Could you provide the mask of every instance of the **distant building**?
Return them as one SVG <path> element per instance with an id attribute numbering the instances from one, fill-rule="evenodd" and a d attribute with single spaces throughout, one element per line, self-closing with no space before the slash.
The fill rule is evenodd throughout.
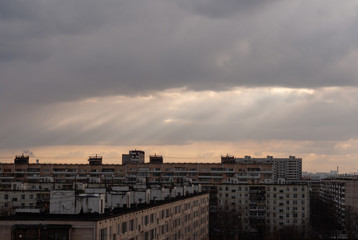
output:
<path id="1" fill-rule="evenodd" d="M 145 159 L 145 152 L 140 150 L 131 150 L 130 149 L 129 154 L 122 154 L 122 164 L 135 163 L 144 163 Z"/>
<path id="2" fill-rule="evenodd" d="M 206 240 L 209 238 L 208 233 L 208 215 L 209 195 L 205 193 L 159 202 L 151 205 L 141 205 L 134 208 L 113 209 L 112 211 L 101 214 L 72 214 L 68 215 L 50 214 L 19 214 L 0 218 L 0 235 L 2 239 L 12 239 L 16 240 L 25 239 L 37 239 L 42 240 L 53 239 L 74 240 L 79 239 L 83 240 L 134 239 L 174 239 L 178 240 L 195 239 Z"/>
<path id="3" fill-rule="evenodd" d="M 150 155 L 149 157 L 151 165 L 152 164 L 163 164 L 163 157 L 162 155 L 158 155 L 154 154 L 156 155 Z"/>
<path id="4" fill-rule="evenodd" d="M 294 156 L 289 156 L 289 158 L 275 158 L 272 156 L 268 156 L 265 158 L 251 158 L 250 156 L 246 156 L 243 158 L 235 158 L 236 163 L 244 164 L 263 163 L 268 163 L 273 165 L 274 179 L 275 183 L 281 181 L 281 179 L 287 182 L 296 182 L 302 180 L 302 158 L 297 158 Z M 222 163 L 224 163 L 223 158 L 222 159 Z M 224 158 L 226 162 L 227 160 Z"/>

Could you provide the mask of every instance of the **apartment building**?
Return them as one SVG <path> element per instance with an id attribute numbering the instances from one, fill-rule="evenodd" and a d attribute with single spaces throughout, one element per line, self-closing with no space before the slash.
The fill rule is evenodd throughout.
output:
<path id="1" fill-rule="evenodd" d="M 152 239 L 165 240 L 193 240 L 195 239 L 204 240 L 208 239 L 208 227 L 209 217 L 208 213 L 209 199 L 209 194 L 205 193 L 204 193 L 158 202 L 156 204 L 136 206 L 136 208 L 130 208 L 116 209 L 112 211 L 101 214 L 77 214 L 73 215 L 43 214 L 21 214 L 0 218 L 0 236 L 4 239 L 56 239 L 54 238 L 63 240 L 68 239 L 74 240 L 78 239 L 85 240 L 89 239 L 106 240 L 118 239 L 139 240 L 141 239 L 146 240 Z"/>
<path id="2" fill-rule="evenodd" d="M 217 187 L 217 192 L 218 210 L 219 218 L 223 216 L 227 213 L 232 216 L 230 218 L 239 230 L 249 232 L 264 231 L 275 231 L 287 227 L 295 226 L 305 228 L 309 223 L 309 189 L 307 185 L 291 184 L 284 184 L 280 185 L 274 184 L 257 184 L 253 185 L 231 184 L 224 184 Z M 228 223 L 228 220 L 223 219 Z"/>
<path id="3" fill-rule="evenodd" d="M 277 183 L 281 181 L 290 182 L 296 182 L 302 180 L 302 158 L 297 158 L 294 156 L 290 156 L 287 158 L 275 158 L 272 156 L 268 156 L 265 158 L 253 158 L 249 156 L 245 156 L 244 158 L 235 158 L 232 156 L 222 156 L 222 163 L 228 163 L 233 162 L 241 164 L 272 164 L 274 181 Z"/>
<path id="4" fill-rule="evenodd" d="M 46 211 L 49 207 L 50 196 L 50 192 L 45 190 L 31 190 L 25 191 L 11 190 L 9 191 L 0 191 L 0 215 L 12 215 L 18 212 L 22 212 L 23 209 L 27 209 L 27 212 L 37 212 Z"/>
<path id="5" fill-rule="evenodd" d="M 13 182 L 34 182 L 51 183 L 51 182 L 72 184 L 72 182 L 97 183 L 103 183 L 114 184 L 143 182 L 150 183 L 173 184 L 177 183 L 180 184 L 185 182 L 210 185 L 210 184 L 233 183 L 273 183 L 273 164 L 264 162 L 242 163 L 160 163 L 160 159 L 155 159 L 150 163 L 105 164 L 102 164 L 102 156 L 90 156 L 88 160 L 89 164 L 53 164 L 29 163 L 29 157 L 23 155 L 15 157 L 14 163 L 0 163 L 0 190 L 11 190 Z"/>
<path id="6" fill-rule="evenodd" d="M 150 183 L 177 183 L 188 182 L 196 184 L 203 184 L 208 185 L 226 183 L 272 183 L 273 179 L 272 164 L 232 164 L 210 163 L 174 163 L 152 164 L 144 163 L 146 164 L 127 164 L 125 170 L 127 183 L 136 181 L 140 178 L 145 178 Z"/>
<path id="7" fill-rule="evenodd" d="M 321 181 L 320 188 L 320 198 L 326 206 L 330 212 L 330 216 L 335 219 L 342 229 L 346 229 L 347 224 L 351 225 L 353 224 L 355 226 L 349 226 L 351 229 L 358 230 L 358 180 L 357 176 L 340 176 L 330 179 L 325 179 Z M 354 219 L 350 218 L 354 215 Z"/>

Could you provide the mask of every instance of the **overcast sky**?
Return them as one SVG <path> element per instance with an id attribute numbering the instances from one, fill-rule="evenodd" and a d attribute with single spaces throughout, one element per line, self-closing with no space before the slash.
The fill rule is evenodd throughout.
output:
<path id="1" fill-rule="evenodd" d="M 338 166 L 345 172 L 358 171 L 358 43 L 358 0 L 312 0 L 285 1 L 281 0 L 149 0 L 145 1 L 97 0 L 3 0 L 0 4 L 0 162 L 12 161 L 14 154 L 29 153 L 33 160 L 39 158 L 43 163 L 56 160 L 85 162 L 89 154 L 102 154 L 105 162 L 120 162 L 121 154 L 132 148 L 145 149 L 147 154 L 163 154 L 166 161 L 219 161 L 221 154 L 233 154 L 238 157 L 246 155 L 287 157 L 292 154 L 303 158 L 303 170 L 320 171 L 334 169 Z"/>

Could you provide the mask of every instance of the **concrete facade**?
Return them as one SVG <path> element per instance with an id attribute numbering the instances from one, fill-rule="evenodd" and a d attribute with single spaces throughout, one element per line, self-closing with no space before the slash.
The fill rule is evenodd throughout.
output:
<path id="1" fill-rule="evenodd" d="M 302 180 L 302 158 L 297 158 L 294 156 L 290 156 L 287 158 L 275 158 L 272 156 L 268 156 L 265 158 L 251 158 L 250 156 L 246 156 L 243 158 L 235 158 L 234 162 L 244 164 L 262 163 L 273 164 L 273 177 L 275 182 L 277 183 L 282 180 L 289 182 L 296 182 Z M 229 159 L 233 159 L 228 157 L 223 159 L 227 161 Z"/>
<path id="2" fill-rule="evenodd" d="M 13 189 L 13 183 L 45 183 L 49 185 L 59 183 L 63 184 L 67 183 L 69 188 L 72 188 L 73 182 L 92 183 L 119 184 L 123 183 L 136 184 L 140 183 L 161 184 L 180 184 L 184 183 L 205 184 L 209 185 L 227 183 L 245 183 L 249 184 L 258 183 L 273 183 L 274 179 L 274 173 L 272 167 L 272 163 L 225 163 L 227 164 L 218 163 L 136 163 L 138 164 L 128 163 L 124 165 L 116 164 L 39 164 L 23 163 L 19 164 L 11 163 L 0 163 L 0 190 L 9 190 Z"/>
<path id="3" fill-rule="evenodd" d="M 218 186 L 217 198 L 218 200 L 218 212 L 220 213 L 231 212 L 233 216 L 238 218 L 241 230 L 246 231 L 256 231 L 260 228 L 264 228 L 267 230 L 274 231 L 287 226 L 298 226 L 306 227 L 309 222 L 310 207 L 309 202 L 309 189 L 307 185 L 290 184 L 288 185 L 262 185 L 222 185 Z"/>
<path id="4" fill-rule="evenodd" d="M 66 219 L 58 215 L 25 215 L 0 218 L 0 235 L 4 240 L 11 239 L 33 239 L 25 234 L 30 234 L 35 239 L 49 239 L 57 234 L 57 239 L 66 240 L 110 240 L 114 239 L 143 240 L 155 239 L 162 240 L 181 240 L 179 239 L 192 240 L 197 239 L 204 240 L 208 239 L 208 225 L 209 217 L 208 213 L 209 199 L 209 195 L 206 193 L 173 200 L 142 208 L 132 209 L 125 209 L 121 212 L 113 212 L 109 214 L 96 215 L 90 214 L 67 215 Z"/>
<path id="5" fill-rule="evenodd" d="M 345 228 L 348 221 L 346 217 L 348 212 L 358 214 L 358 181 L 357 177 L 340 178 L 326 179 L 321 181 L 320 190 L 320 199 L 330 208 L 332 217 L 336 218 L 335 219 L 341 227 Z M 358 223 L 354 224 L 358 225 Z"/>

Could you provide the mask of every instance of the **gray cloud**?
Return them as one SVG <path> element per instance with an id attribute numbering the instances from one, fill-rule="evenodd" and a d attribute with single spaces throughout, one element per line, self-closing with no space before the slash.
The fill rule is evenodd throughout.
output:
<path id="1" fill-rule="evenodd" d="M 277 86 L 314 88 L 325 86 L 356 86 L 358 77 L 355 65 L 357 58 L 357 35 L 354 29 L 357 23 L 356 4 L 353 0 L 338 4 L 334 1 L 293 2 L 281 1 L 201 1 L 192 2 L 160 1 L 80 1 L 34 1 L 30 3 L 15 0 L 2 2 L 0 8 L 0 76 L 1 82 L 0 97 L 2 101 L 51 102 L 72 100 L 96 96 L 123 94 L 130 95 L 185 86 L 194 90 L 222 90 L 237 86 Z M 13 99 L 14 92 L 18 96 Z"/>
<path id="2" fill-rule="evenodd" d="M 269 3 L 274 4 L 275 1 L 259 0 L 242 0 L 238 1 L 232 0 L 201 0 L 195 1 L 185 0 L 183 1 L 178 1 L 178 5 L 195 13 L 203 15 L 208 17 L 215 18 L 225 18 L 239 13 L 242 14 L 246 14 L 263 7 Z"/>

